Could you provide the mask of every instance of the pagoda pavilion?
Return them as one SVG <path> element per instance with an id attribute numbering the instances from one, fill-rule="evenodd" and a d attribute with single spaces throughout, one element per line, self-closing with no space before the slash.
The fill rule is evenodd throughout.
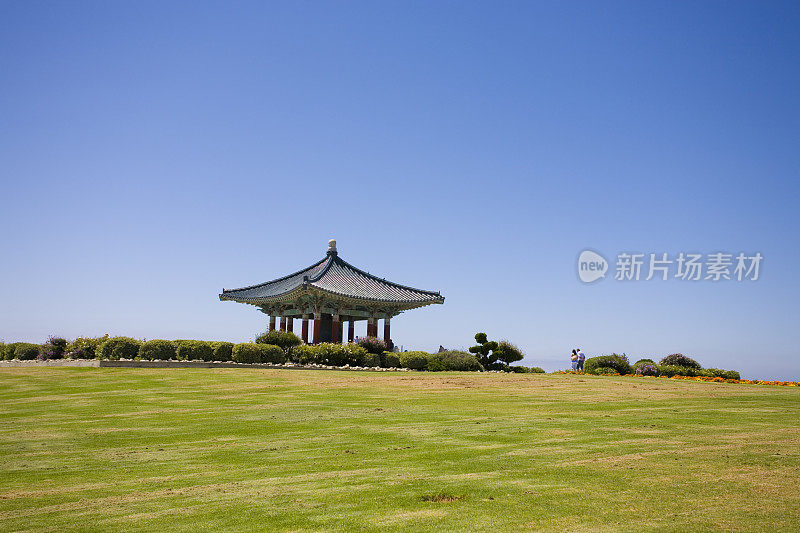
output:
<path id="1" fill-rule="evenodd" d="M 311 343 L 330 342 L 339 343 L 343 341 L 343 323 L 348 322 L 347 342 L 355 339 L 355 322 L 364 320 L 367 324 L 366 331 L 367 336 L 378 337 L 378 320 L 384 319 L 383 340 L 391 347 L 390 324 L 393 317 L 404 311 L 433 304 L 443 304 L 444 298 L 440 293 L 412 288 L 388 281 L 363 271 L 341 259 L 338 255 L 335 240 L 330 240 L 326 257 L 307 268 L 272 281 L 237 289 L 224 289 L 218 298 L 222 301 L 232 301 L 253 305 L 269 316 L 269 331 L 276 330 L 276 319 L 280 317 L 280 330 L 293 331 L 293 319 L 302 319 L 302 340 L 309 344 L 309 322 L 313 319 L 313 335 Z"/>

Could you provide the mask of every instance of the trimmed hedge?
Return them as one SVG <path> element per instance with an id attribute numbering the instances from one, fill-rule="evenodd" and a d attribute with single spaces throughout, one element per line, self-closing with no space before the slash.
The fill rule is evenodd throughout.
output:
<path id="1" fill-rule="evenodd" d="M 242 343 L 234 345 L 232 352 L 232 360 L 241 363 L 261 363 L 261 347 L 266 345 L 261 345 L 253 343 Z"/>
<path id="2" fill-rule="evenodd" d="M 661 365 L 677 366 L 682 367 L 690 368 L 699 370 L 702 368 L 700 364 L 693 359 L 682 354 L 671 354 L 661 359 L 659 363 Z"/>
<path id="3" fill-rule="evenodd" d="M 361 361 L 358 366 L 369 368 L 381 367 L 381 354 L 378 354 L 367 352 L 363 357 Z"/>
<path id="4" fill-rule="evenodd" d="M 367 350 L 356 344 L 349 344 L 345 345 L 333 343 L 320 343 L 312 347 L 314 363 L 319 364 L 333 366 L 363 366 L 367 363 L 372 363 L 372 360 L 367 361 Z"/>
<path id="5" fill-rule="evenodd" d="M 85 337 L 79 337 L 67 345 L 67 356 L 73 359 L 92 359 L 98 357 L 97 353 L 97 349 L 101 344 L 109 339 L 108 333 L 102 337 L 95 338 Z"/>
<path id="6" fill-rule="evenodd" d="M 657 364 L 656 366 L 658 371 L 658 375 L 670 377 L 675 375 L 682 376 L 697 377 L 695 376 L 714 377 L 712 373 L 706 370 L 674 365 Z"/>
<path id="7" fill-rule="evenodd" d="M 5 349 L 4 358 L 8 360 L 16 359 L 23 360 L 32 360 L 36 359 L 39 353 L 40 346 L 36 344 L 24 342 L 16 342 L 5 345 Z"/>
<path id="8" fill-rule="evenodd" d="M 302 344 L 292 349 L 288 357 L 291 362 L 304 365 L 314 363 L 315 353 L 311 345 Z"/>
<path id="9" fill-rule="evenodd" d="M 427 366 L 429 358 L 431 354 L 423 351 L 409 351 L 399 353 L 399 359 L 401 367 L 416 370 L 425 370 Z"/>
<path id="10" fill-rule="evenodd" d="M 233 361 L 243 363 L 259 363 L 282 364 L 286 362 L 286 356 L 283 350 L 278 346 L 274 345 L 251 343 L 241 343 L 233 346 L 232 353 L 232 357 Z"/>
<path id="11" fill-rule="evenodd" d="M 265 332 L 257 336 L 254 343 L 261 344 L 265 344 L 279 346 L 286 354 L 293 348 L 302 344 L 302 340 L 292 332 L 277 330 Z"/>
<path id="12" fill-rule="evenodd" d="M 96 348 L 96 357 L 103 359 L 111 359 L 115 360 L 122 359 L 133 359 L 138 356 L 139 350 L 142 343 L 135 339 L 128 337 L 112 337 L 105 341 Z"/>
<path id="13" fill-rule="evenodd" d="M 387 351 L 382 354 L 381 359 L 380 366 L 384 368 L 400 368 L 400 358 L 396 353 Z"/>
<path id="14" fill-rule="evenodd" d="M 591 374 L 599 373 L 599 368 L 608 368 L 613 369 L 614 372 L 621 374 L 632 374 L 632 369 L 626 356 L 615 354 L 610 355 L 593 357 L 585 360 L 584 367 L 584 372 Z"/>
<path id="15" fill-rule="evenodd" d="M 176 345 L 174 342 L 167 340 L 151 340 L 143 343 L 139 349 L 139 358 L 147 360 L 165 360 L 176 359 Z"/>
<path id="16" fill-rule="evenodd" d="M 727 370 L 712 368 L 706 369 L 706 371 L 711 373 L 713 377 L 720 377 L 726 379 L 734 379 L 738 380 L 741 379 L 738 371 L 731 370 Z"/>
<path id="17" fill-rule="evenodd" d="M 176 356 L 178 360 L 188 360 L 186 361 L 197 360 L 209 361 L 213 360 L 213 348 L 210 342 L 195 340 L 176 340 Z"/>
<path id="18" fill-rule="evenodd" d="M 232 351 L 235 344 L 228 342 L 214 342 L 210 343 L 213 350 L 213 361 L 221 361 L 223 362 L 232 361 Z"/>
<path id="19" fill-rule="evenodd" d="M 427 364 L 425 368 L 429 371 L 482 371 L 483 369 L 476 356 L 470 353 L 452 350 L 430 354 L 427 359 Z"/>
<path id="20" fill-rule="evenodd" d="M 720 377 L 726 379 L 740 379 L 739 371 L 719 369 L 700 369 L 689 367 L 670 365 L 664 365 L 660 364 L 655 366 L 658 371 L 658 375 L 670 377 L 674 376 L 705 377 Z"/>
<path id="21" fill-rule="evenodd" d="M 286 354 L 280 346 L 265 344 L 260 345 L 261 353 L 261 363 L 278 364 L 284 364 L 287 360 Z"/>

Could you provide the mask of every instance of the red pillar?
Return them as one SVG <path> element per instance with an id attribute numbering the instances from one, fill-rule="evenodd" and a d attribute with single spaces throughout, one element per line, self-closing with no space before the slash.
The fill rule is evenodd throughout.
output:
<path id="1" fill-rule="evenodd" d="M 302 339 L 305 344 L 308 344 L 309 322 L 309 318 L 308 314 L 304 314 L 302 320 Z"/>
<path id="2" fill-rule="evenodd" d="M 274 331 L 275 329 L 276 321 L 276 317 L 273 315 L 271 315 L 269 321 L 269 331 Z"/>
<path id="3" fill-rule="evenodd" d="M 321 326 L 321 314 L 319 311 L 315 311 L 314 315 L 313 336 L 313 344 L 317 344 L 320 342 Z"/>
<path id="4" fill-rule="evenodd" d="M 284 316 L 282 316 L 280 322 L 280 330 L 282 331 L 286 331 L 286 317 Z"/>
<path id="5" fill-rule="evenodd" d="M 332 343 L 341 343 L 341 327 L 340 315 L 337 313 L 332 315 Z"/>
<path id="6" fill-rule="evenodd" d="M 293 332 L 293 318 L 291 317 L 287 317 L 287 331 L 289 332 Z"/>
<path id="7" fill-rule="evenodd" d="M 377 337 L 377 328 L 376 319 L 372 317 L 370 317 L 369 319 L 368 317 L 367 330 L 367 336 L 370 337 Z"/>
<path id="8" fill-rule="evenodd" d="M 391 336 L 390 335 L 390 319 L 388 316 L 384 321 L 384 333 L 383 331 L 384 337 L 384 342 L 388 345 L 390 341 Z"/>
<path id="9" fill-rule="evenodd" d="M 355 322 L 352 317 L 351 317 L 348 324 L 348 342 L 353 342 L 355 337 L 355 332 L 354 334 L 355 326 Z"/>

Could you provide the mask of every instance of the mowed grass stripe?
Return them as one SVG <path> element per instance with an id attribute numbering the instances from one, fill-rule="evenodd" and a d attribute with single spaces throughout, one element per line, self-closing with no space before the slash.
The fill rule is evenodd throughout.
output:
<path id="1" fill-rule="evenodd" d="M 0 530 L 195 530 L 199 528 L 297 530 L 552 530 L 800 530 L 800 497 L 795 487 L 800 477 L 800 392 L 790 388 L 641 379 L 558 375 L 439 374 L 213 369 L 8 368 L 0 372 Z"/>

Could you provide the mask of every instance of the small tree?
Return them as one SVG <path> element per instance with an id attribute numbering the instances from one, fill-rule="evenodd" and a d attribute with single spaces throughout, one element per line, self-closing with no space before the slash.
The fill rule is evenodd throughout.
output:
<path id="1" fill-rule="evenodd" d="M 266 344 L 278 346 L 288 355 L 294 347 L 298 346 L 303 342 L 300 338 L 292 332 L 279 330 L 273 330 L 262 333 L 255 338 L 255 344 Z"/>
<path id="2" fill-rule="evenodd" d="M 515 345 L 506 340 L 499 342 L 495 353 L 499 360 L 503 362 L 508 367 L 511 363 L 522 360 L 524 356 L 523 352 Z"/>
<path id="3" fill-rule="evenodd" d="M 469 348 L 469 351 L 477 356 L 478 360 L 483 367 L 488 370 L 496 369 L 497 366 L 498 356 L 495 352 L 498 347 L 498 343 L 494 341 L 488 341 L 486 333 L 479 332 L 474 336 L 478 344 Z"/>

